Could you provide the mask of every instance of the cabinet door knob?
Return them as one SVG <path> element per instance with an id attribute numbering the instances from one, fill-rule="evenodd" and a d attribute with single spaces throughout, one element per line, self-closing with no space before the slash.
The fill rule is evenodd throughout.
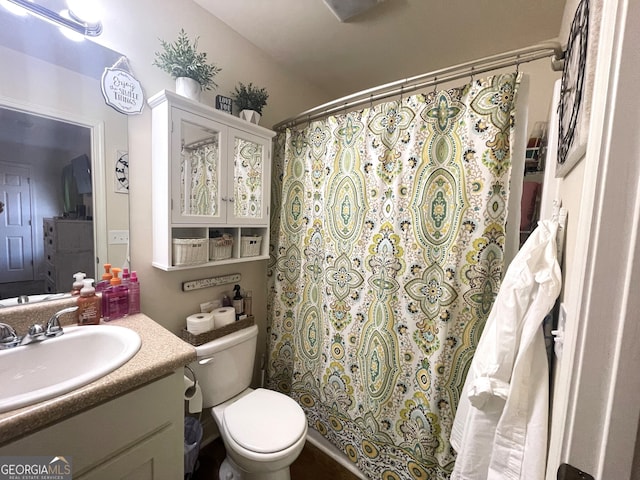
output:
<path id="1" fill-rule="evenodd" d="M 234 198 L 230 198 L 228 201 L 231 203 L 234 203 L 235 201 L 235 199 Z"/>
<path id="2" fill-rule="evenodd" d="M 230 200 L 226 197 L 221 197 L 221 200 L 227 202 L 225 201 L 229 201 Z"/>

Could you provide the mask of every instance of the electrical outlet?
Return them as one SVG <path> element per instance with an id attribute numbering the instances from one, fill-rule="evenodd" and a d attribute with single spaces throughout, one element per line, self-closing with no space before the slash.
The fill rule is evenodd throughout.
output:
<path id="1" fill-rule="evenodd" d="M 129 230 L 109 230 L 109 244 L 128 244 L 129 240 Z"/>

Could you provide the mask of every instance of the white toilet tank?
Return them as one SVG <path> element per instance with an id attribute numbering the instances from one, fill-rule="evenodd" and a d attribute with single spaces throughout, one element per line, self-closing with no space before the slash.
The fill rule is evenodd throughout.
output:
<path id="1" fill-rule="evenodd" d="M 197 361 L 190 365 L 194 371 L 203 394 L 203 407 L 212 407 L 228 400 L 248 388 L 252 380 L 256 348 L 258 328 L 255 324 L 251 326 L 196 347 Z"/>

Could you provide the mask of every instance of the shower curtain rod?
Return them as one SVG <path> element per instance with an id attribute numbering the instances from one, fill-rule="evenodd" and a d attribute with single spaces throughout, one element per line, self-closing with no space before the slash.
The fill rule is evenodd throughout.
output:
<path id="1" fill-rule="evenodd" d="M 198 148 L 206 145 L 213 144 L 217 143 L 217 136 L 213 136 L 209 137 L 202 140 L 196 141 L 189 144 L 183 144 L 182 147 L 183 150 L 194 150 Z"/>
<path id="2" fill-rule="evenodd" d="M 348 95 L 305 111 L 276 124 L 273 128 L 275 131 L 291 127 L 358 106 L 390 97 L 407 93 L 466 77 L 498 69 L 551 57 L 553 70 L 561 70 L 564 51 L 559 42 L 550 41 L 494 55 L 427 73 L 382 85 Z"/>

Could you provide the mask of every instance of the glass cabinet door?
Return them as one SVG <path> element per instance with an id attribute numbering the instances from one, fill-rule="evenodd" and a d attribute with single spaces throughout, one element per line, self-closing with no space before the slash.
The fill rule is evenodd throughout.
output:
<path id="1" fill-rule="evenodd" d="M 171 167 L 172 197 L 172 223 L 192 224 L 205 223 L 209 224 L 226 222 L 227 213 L 227 186 L 225 169 L 227 127 L 214 121 L 172 107 L 172 163 Z"/>
<path id="2" fill-rule="evenodd" d="M 270 186 L 264 182 L 269 176 L 270 161 L 269 154 L 270 150 L 266 140 L 242 131 L 230 129 L 229 138 L 229 148 L 233 155 L 233 166 L 229 183 L 232 189 L 230 193 L 230 201 L 232 205 L 228 214 L 230 220 L 242 224 L 259 224 L 264 225 L 268 220 L 268 213 Z"/>

